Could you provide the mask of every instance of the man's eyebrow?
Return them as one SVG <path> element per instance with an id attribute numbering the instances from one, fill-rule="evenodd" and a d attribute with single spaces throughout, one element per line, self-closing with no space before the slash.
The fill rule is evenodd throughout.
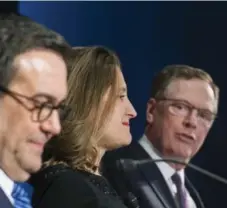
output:
<path id="1" fill-rule="evenodd" d="M 38 93 L 34 95 L 33 96 L 34 99 L 43 98 L 47 99 L 49 101 L 56 102 L 57 100 L 55 97 L 47 93 Z"/>
<path id="2" fill-rule="evenodd" d="M 212 113 L 216 113 L 214 112 L 212 112 L 213 111 L 207 108 L 201 108 L 197 107 L 188 101 L 184 99 L 175 99 L 175 100 L 183 102 L 188 104 L 199 109 L 211 112 Z"/>
<path id="3" fill-rule="evenodd" d="M 32 98 L 34 99 L 32 100 L 37 100 L 38 102 L 38 99 L 46 99 L 46 102 L 51 102 L 49 103 L 58 104 L 56 105 L 64 103 L 66 100 L 66 98 L 65 97 L 60 100 L 57 99 L 57 98 L 50 94 L 46 93 L 39 93 L 35 94 Z"/>

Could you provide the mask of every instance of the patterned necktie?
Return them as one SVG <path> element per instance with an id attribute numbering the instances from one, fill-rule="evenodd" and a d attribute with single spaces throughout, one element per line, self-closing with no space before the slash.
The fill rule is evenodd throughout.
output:
<path id="1" fill-rule="evenodd" d="M 172 176 L 172 180 L 176 186 L 177 190 L 176 197 L 179 204 L 179 207 L 182 208 L 187 208 L 186 197 L 186 191 L 183 183 L 182 182 L 180 175 L 177 173 L 176 173 Z"/>
<path id="2" fill-rule="evenodd" d="M 14 182 L 14 187 L 13 189 L 12 196 L 14 199 L 14 207 L 17 208 L 32 208 L 31 203 L 31 201 L 33 189 L 28 183 L 22 183 L 16 182 L 15 184 Z"/>

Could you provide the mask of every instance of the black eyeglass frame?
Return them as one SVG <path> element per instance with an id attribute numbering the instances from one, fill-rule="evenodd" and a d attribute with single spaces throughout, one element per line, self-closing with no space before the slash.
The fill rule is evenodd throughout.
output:
<path id="1" fill-rule="evenodd" d="M 20 104 L 27 110 L 34 114 L 36 110 L 37 113 L 36 120 L 33 115 L 32 117 L 33 119 L 32 120 L 36 122 L 42 122 L 48 119 L 52 114 L 54 110 L 58 110 L 59 112 L 59 114 L 60 120 L 64 120 L 64 119 L 68 114 L 68 110 L 69 112 L 70 108 L 62 103 L 55 105 L 49 101 L 43 102 L 39 101 L 35 98 L 33 97 L 29 97 L 14 91 L 10 90 L 9 89 L 5 87 L 0 85 L 0 91 L 8 95 Z M 33 104 L 34 107 L 29 107 L 18 97 L 25 99 Z M 43 111 L 48 109 L 48 113 L 42 119 L 41 116 Z M 60 111 L 61 109 L 61 113 Z"/>

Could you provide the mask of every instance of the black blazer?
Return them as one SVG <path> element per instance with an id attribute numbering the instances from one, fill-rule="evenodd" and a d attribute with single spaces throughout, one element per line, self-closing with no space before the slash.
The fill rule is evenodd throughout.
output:
<path id="1" fill-rule="evenodd" d="M 13 208 L 13 206 L 11 202 L 10 202 L 8 198 L 5 194 L 1 188 L 0 189 L 0 207 L 5 208 Z"/>
<path id="2" fill-rule="evenodd" d="M 32 176 L 30 182 L 34 188 L 34 192 L 32 202 L 34 208 L 126 208 L 122 201 L 119 198 L 115 191 L 111 187 L 105 178 L 92 174 L 82 171 L 75 171 L 62 165 L 55 165 L 55 166 L 46 168 L 38 173 Z"/>
<path id="3" fill-rule="evenodd" d="M 116 151 L 106 153 L 102 161 L 102 168 L 103 174 L 122 198 L 125 204 L 130 208 L 179 208 L 175 201 L 169 188 L 159 169 L 155 163 L 151 162 L 151 158 L 141 146 L 137 142 L 133 142 L 128 146 L 123 148 Z M 197 208 L 204 208 L 198 193 L 188 179 L 189 178 L 185 178 L 186 186 L 197 206 Z"/>

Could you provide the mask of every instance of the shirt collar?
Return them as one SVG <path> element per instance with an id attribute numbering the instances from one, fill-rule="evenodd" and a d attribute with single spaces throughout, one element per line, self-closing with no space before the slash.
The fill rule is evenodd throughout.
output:
<path id="1" fill-rule="evenodd" d="M 14 185 L 14 181 L 9 178 L 1 168 L 0 171 L 0 186 L 5 193 L 8 197 L 12 197 L 11 196 L 13 189 Z"/>

